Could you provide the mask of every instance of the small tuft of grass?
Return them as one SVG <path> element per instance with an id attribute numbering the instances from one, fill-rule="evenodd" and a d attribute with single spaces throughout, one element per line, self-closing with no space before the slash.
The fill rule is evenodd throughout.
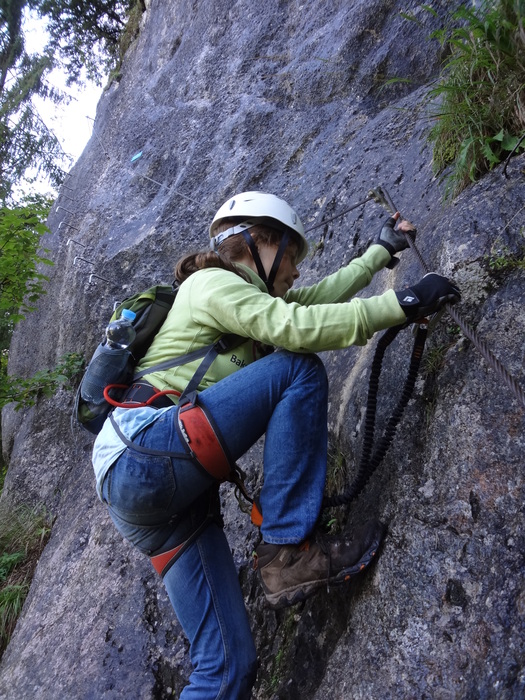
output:
<path id="1" fill-rule="evenodd" d="M 333 446 L 329 446 L 328 453 L 326 487 L 326 491 L 331 494 L 343 491 L 346 485 L 348 476 L 348 472 L 345 455 L 340 450 Z"/>
<path id="2" fill-rule="evenodd" d="M 498 238 L 492 246 L 490 254 L 486 256 L 484 261 L 490 271 L 495 278 L 503 277 L 517 270 L 525 270 L 525 228 L 522 228 L 520 232 L 521 241 L 515 250 L 511 250 L 508 246 L 503 244 Z"/>
<path id="3" fill-rule="evenodd" d="M 0 511 L 0 657 L 6 649 L 23 606 L 39 558 L 50 535 L 52 518 L 43 508 L 30 508 L 26 506 L 20 506 L 14 509 Z"/>
<path id="4" fill-rule="evenodd" d="M 525 256 L 507 251 L 503 250 L 488 257 L 488 265 L 490 270 L 496 273 L 509 272 L 519 269 L 525 269 Z"/>
<path id="5" fill-rule="evenodd" d="M 432 375 L 436 374 L 441 370 L 445 363 L 445 359 L 446 353 L 450 346 L 448 345 L 440 345 L 428 350 L 425 354 L 423 362 L 423 371 L 425 375 Z"/>

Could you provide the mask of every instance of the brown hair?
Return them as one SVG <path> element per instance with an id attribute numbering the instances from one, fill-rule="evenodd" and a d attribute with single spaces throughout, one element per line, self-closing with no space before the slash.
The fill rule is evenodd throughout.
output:
<path id="1" fill-rule="evenodd" d="M 201 269 L 217 267 L 235 273 L 246 280 L 246 276 L 239 267 L 235 265 L 235 261 L 242 259 L 250 249 L 241 234 L 228 237 L 219 246 L 218 252 L 208 250 L 192 253 L 185 256 L 178 261 L 175 268 L 175 278 L 180 284 L 195 272 Z M 282 233 L 265 225 L 256 225 L 248 230 L 256 245 L 278 245 L 282 237 Z M 233 219 L 224 220 L 218 227 L 216 233 L 220 233 L 230 228 L 242 219 Z"/>

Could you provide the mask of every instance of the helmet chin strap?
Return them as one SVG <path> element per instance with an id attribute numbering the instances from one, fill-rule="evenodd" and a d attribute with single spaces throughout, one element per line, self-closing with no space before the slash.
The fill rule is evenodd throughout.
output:
<path id="1" fill-rule="evenodd" d="M 268 291 L 272 296 L 273 292 L 273 286 L 276 275 L 289 242 L 290 237 L 288 232 L 283 232 L 269 275 L 267 276 L 258 252 L 255 242 L 246 229 L 242 233 L 250 249 L 259 276 L 266 285 Z"/>
<path id="2" fill-rule="evenodd" d="M 254 262 L 256 266 L 259 277 L 267 284 L 267 278 L 266 273 L 262 264 L 257 248 L 253 239 L 246 229 L 241 232 L 246 242 L 250 249 Z"/>

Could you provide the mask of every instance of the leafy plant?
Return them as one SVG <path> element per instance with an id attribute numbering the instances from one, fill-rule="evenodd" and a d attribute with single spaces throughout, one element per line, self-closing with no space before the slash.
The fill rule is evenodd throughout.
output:
<path id="1" fill-rule="evenodd" d="M 101 78 L 119 63 L 124 34 L 132 32 L 128 25 L 137 25 L 145 8 L 144 0 L 65 0 L 33 0 L 34 5 L 40 15 L 46 19 L 48 31 L 51 37 L 50 49 L 54 55 L 59 57 L 68 75 L 69 82 L 79 82 L 84 71 L 91 80 L 100 84 Z"/>
<path id="2" fill-rule="evenodd" d="M 48 200 L 40 196 L 27 197 L 16 207 L 0 207 L 0 408 L 14 401 L 16 409 L 33 405 L 38 397 L 53 395 L 60 386 L 72 385 L 84 364 L 84 357 L 77 353 L 71 353 L 63 356 L 55 368 L 38 371 L 32 377 L 25 379 L 7 375 L 8 350 L 12 333 L 17 322 L 24 318 L 27 313 L 35 310 L 37 301 L 45 291 L 44 284 L 49 278 L 40 270 L 44 266 L 52 266 L 52 261 L 45 256 L 46 250 L 41 250 L 41 238 L 48 230 L 45 223 L 50 204 Z"/>
<path id="3" fill-rule="evenodd" d="M 511 271 L 517 269 L 525 269 L 525 257 L 514 254 L 509 252 L 505 253 L 504 251 L 499 254 L 489 257 L 488 264 L 490 269 L 495 272 Z"/>
<path id="4" fill-rule="evenodd" d="M 78 353 L 69 353 L 63 356 L 55 368 L 38 371 L 29 378 L 22 378 L 10 375 L 5 372 L 5 367 L 1 367 L 0 376 L 0 409 L 10 403 L 14 403 L 15 411 L 33 406 L 39 397 L 52 397 L 60 387 L 73 387 L 85 364 L 85 357 Z"/>
<path id="5" fill-rule="evenodd" d="M 511 272 L 517 269 L 525 270 L 525 229 L 522 229 L 521 234 L 522 242 L 514 252 L 507 246 L 501 244 L 499 239 L 493 244 L 490 255 L 487 255 L 486 262 L 490 270 L 494 275 L 498 275 Z"/>
<path id="6" fill-rule="evenodd" d="M 449 168 L 446 196 L 456 195 L 470 183 L 500 163 L 511 153 L 525 148 L 525 141 L 520 141 L 525 133 L 525 21 L 523 0 L 486 0 L 479 9 L 463 6 L 451 16 L 456 26 L 432 33 L 449 52 L 444 64 L 440 80 L 430 93 L 432 118 L 435 122 L 428 135 L 433 145 L 434 170 L 438 174 Z"/>
<path id="7" fill-rule="evenodd" d="M 5 552 L 0 555 L 0 583 L 6 580 L 8 575 L 15 566 L 26 557 L 24 552 L 17 552 L 9 554 Z"/>
<path id="8" fill-rule="evenodd" d="M 49 278 L 40 271 L 41 265 L 50 266 L 54 263 L 45 256 L 46 250 L 40 251 L 41 236 L 48 231 L 45 222 L 52 202 L 41 196 L 32 196 L 24 199 L 18 207 L 0 207 L 0 315 L 5 323 L 11 326 L 23 318 L 25 313 L 35 309 L 35 303 L 44 292 L 43 284 Z"/>

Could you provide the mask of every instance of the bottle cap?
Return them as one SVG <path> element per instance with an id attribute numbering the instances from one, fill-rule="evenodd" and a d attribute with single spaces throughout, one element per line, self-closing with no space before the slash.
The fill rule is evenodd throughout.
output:
<path id="1" fill-rule="evenodd" d="M 133 321 L 136 317 L 136 313 L 128 309 L 123 309 L 121 313 L 121 317 L 123 317 L 128 320 Z"/>

